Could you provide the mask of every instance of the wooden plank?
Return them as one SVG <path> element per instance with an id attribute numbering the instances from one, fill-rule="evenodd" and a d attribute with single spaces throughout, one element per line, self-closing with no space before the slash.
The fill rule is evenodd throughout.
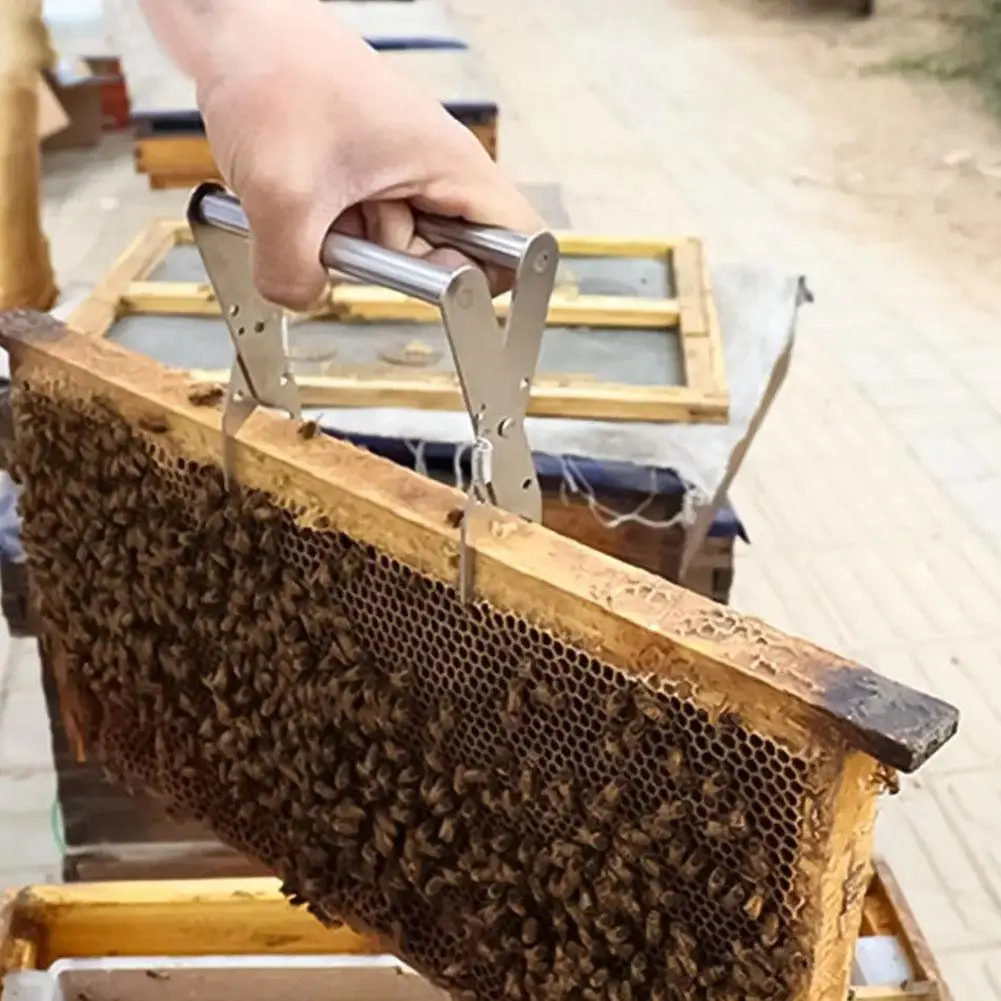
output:
<path id="1" fill-rule="evenodd" d="M 555 294 L 551 300 L 546 322 L 553 326 L 626 328 L 661 331 L 678 323 L 679 308 L 676 300 L 618 296 L 586 295 L 571 297 Z M 432 323 L 440 321 L 439 307 L 387 289 L 353 284 L 337 284 L 330 289 L 322 306 L 308 314 L 313 319 L 329 318 L 342 322 L 370 322 L 403 321 Z M 120 298 L 120 315 L 138 314 L 205 316 L 220 316 L 220 308 L 211 285 L 200 283 L 147 281 L 130 283 Z M 494 299 L 496 314 L 503 319 L 510 312 L 511 294 L 507 293 Z"/>
<path id="2" fill-rule="evenodd" d="M 152 942 L 158 954 L 173 956 L 257 954 L 279 955 L 372 954 L 384 951 L 376 937 L 364 937 L 347 929 L 327 930 L 303 909 L 294 909 L 280 893 L 278 881 L 268 877 L 211 880 L 108 882 L 36 887 L 6 895 L 0 907 L 0 934 L 5 954 L 0 954 L 0 970 L 13 968 L 12 939 L 19 932 L 37 948 L 37 963 L 42 969 L 56 960 L 108 955 L 109 950 L 120 956 L 149 955 Z"/>
<path id="3" fill-rule="evenodd" d="M 527 413 L 531 416 L 608 420 L 630 420 L 654 422 L 682 422 L 721 423 L 726 421 L 726 401 L 708 401 L 703 394 L 685 387 L 651 387 L 588 381 L 583 377 L 568 375 L 559 380 L 539 378 L 533 382 Z M 449 373 L 414 372 L 399 376 L 382 372 L 374 368 L 326 363 L 327 375 L 301 375 L 296 377 L 303 405 L 309 407 L 394 407 L 461 412 L 464 407 L 457 377 Z M 228 372 L 220 370 L 190 370 L 190 377 L 195 383 L 220 384 L 228 381 Z"/>
<path id="4" fill-rule="evenodd" d="M 144 135 L 140 129 L 134 145 L 134 160 L 136 172 L 148 176 L 150 187 L 158 190 L 194 187 L 203 180 L 222 179 L 207 139 L 203 133 L 168 133 L 160 135 Z M 487 115 L 477 111 L 472 116 L 457 112 L 456 117 L 471 130 L 493 159 L 497 157 L 497 121 L 495 112 Z"/>
<path id="5" fill-rule="evenodd" d="M 675 247 L 691 242 L 691 238 L 660 238 L 656 239 L 614 236 L 574 231 L 562 228 L 560 224 L 551 230 L 560 248 L 561 258 L 621 258 L 647 260 L 663 260 L 665 268 L 669 267 L 672 251 Z M 187 220 L 172 220 L 171 225 L 176 245 L 191 245 L 192 235 Z M 518 186 L 529 197 L 533 192 L 533 185 Z"/>
<path id="6" fill-rule="evenodd" d="M 708 271 L 701 244 L 697 241 L 691 240 L 674 247 L 671 259 L 678 305 L 682 350 L 687 384 L 699 388 L 709 396 L 727 395 L 727 386 L 724 365 L 722 340 L 715 308 L 709 288 Z"/>

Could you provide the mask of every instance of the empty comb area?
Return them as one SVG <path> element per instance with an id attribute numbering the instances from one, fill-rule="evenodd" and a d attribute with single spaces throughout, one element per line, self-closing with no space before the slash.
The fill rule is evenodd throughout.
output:
<path id="1" fill-rule="evenodd" d="M 696 690 L 616 668 L 523 619 L 483 603 L 465 608 L 453 588 L 331 528 L 321 512 L 287 508 L 273 495 L 224 487 L 219 467 L 197 466 L 156 444 L 157 426 L 133 427 L 105 403 L 64 400 L 25 385 L 17 391 L 16 456 L 23 493 L 24 536 L 43 620 L 62 644 L 62 662 L 90 746 L 121 780 L 162 794 L 176 810 L 207 822 L 220 837 L 275 869 L 293 902 L 306 904 L 324 921 L 342 920 L 387 936 L 399 954 L 444 987 L 468 999 L 695 999 L 739 1001 L 797 998 L 807 977 L 815 937 L 803 858 L 811 852 L 803 814 L 826 793 L 818 768 L 732 713 L 709 713 Z"/>

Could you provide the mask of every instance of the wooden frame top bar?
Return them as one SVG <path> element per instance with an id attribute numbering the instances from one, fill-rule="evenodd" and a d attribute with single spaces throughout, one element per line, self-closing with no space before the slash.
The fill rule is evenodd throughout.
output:
<path id="1" fill-rule="evenodd" d="M 614 662 L 682 686 L 691 680 L 720 695 L 719 713 L 731 708 L 750 713 L 768 730 L 816 746 L 818 731 L 835 744 L 857 749 L 891 768 L 911 772 L 923 764 L 957 730 L 957 709 L 733 610 L 712 603 L 648 573 L 627 566 L 543 528 L 492 509 L 469 528 L 477 553 L 477 587 L 480 598 L 534 622 L 544 615 L 544 628 L 557 629 Z M 258 410 L 238 437 L 236 478 L 249 487 L 279 494 L 288 503 L 335 513 L 333 528 L 392 554 L 420 572 L 451 584 L 457 579 L 458 535 L 454 516 L 464 497 L 456 490 L 326 436 L 304 439 L 294 421 Z M 66 386 L 69 398 L 102 398 L 135 424 L 159 431 L 144 431 L 196 461 L 218 463 L 221 445 L 219 410 L 191 402 L 191 374 L 173 370 L 107 341 L 78 333 L 41 314 L 19 311 L 0 316 L 0 345 L 10 351 L 15 386 L 27 382 L 49 387 Z"/>

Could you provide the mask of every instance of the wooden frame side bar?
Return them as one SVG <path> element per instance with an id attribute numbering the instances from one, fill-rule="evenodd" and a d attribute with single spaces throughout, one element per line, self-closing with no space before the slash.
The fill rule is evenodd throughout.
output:
<path id="1" fill-rule="evenodd" d="M 120 256 L 86 299 L 70 314 L 69 323 L 77 330 L 95 337 L 105 337 L 119 314 L 121 300 L 132 282 L 146 278 L 162 262 L 177 243 L 177 223 L 158 219 L 149 225 Z"/>
<path id="2" fill-rule="evenodd" d="M 679 305 L 676 300 L 635 297 L 584 295 L 573 297 L 553 294 L 547 319 L 550 325 L 604 327 L 661 331 L 679 322 Z M 341 284 L 329 288 L 322 305 L 308 315 L 315 319 L 331 319 L 341 322 L 367 322 L 403 321 L 430 323 L 439 321 L 440 313 L 437 307 L 390 290 L 372 286 Z M 121 296 L 120 309 L 123 314 L 220 316 L 219 304 L 211 287 L 208 283 L 135 281 L 128 285 Z M 511 296 L 507 293 L 494 299 L 497 315 L 504 318 L 510 310 Z"/>
<path id="3" fill-rule="evenodd" d="M 681 387 L 652 387 L 584 381 L 578 383 L 541 378 L 533 382 L 527 412 L 529 416 L 577 418 L 582 419 L 690 422 L 724 422 L 724 409 L 708 407 L 702 393 Z M 464 405 L 457 377 L 449 373 L 405 372 L 398 375 L 359 366 L 338 366 L 338 375 L 296 375 L 302 405 L 310 408 L 381 407 L 462 412 Z M 230 376 L 226 370 L 189 370 L 193 381 L 209 384 L 225 384 Z"/>
<path id="4" fill-rule="evenodd" d="M 668 689 L 689 691 L 692 698 L 715 699 L 713 712 L 736 711 L 754 719 L 757 727 L 795 745 L 835 751 L 847 744 L 901 771 L 914 771 L 955 732 L 959 715 L 953 707 L 662 580 L 582 546 L 542 527 L 489 508 L 467 527 L 467 537 L 477 552 L 477 592 L 481 599 L 552 630 L 609 663 L 659 676 Z M 246 422 L 237 441 L 235 471 L 238 482 L 282 497 L 283 502 L 336 520 L 332 527 L 396 557 L 419 572 L 454 585 L 458 574 L 459 533 L 454 514 L 464 501 L 461 492 L 324 435 L 304 440 L 295 422 L 258 409 Z M 218 464 L 221 451 L 219 410 L 192 403 L 190 377 L 107 341 L 80 334 L 43 315 L 18 310 L 0 318 L 0 345 L 9 350 L 15 381 L 57 382 L 66 394 L 107 399 L 134 425 L 165 427 L 161 433 L 143 430 L 169 450 L 199 462 Z M 698 696 L 699 690 L 726 695 Z"/>
<path id="5" fill-rule="evenodd" d="M 671 257 L 678 305 L 680 336 L 686 382 L 689 386 L 696 386 L 710 398 L 727 400 L 728 396 L 722 338 L 711 290 L 708 268 L 702 246 L 698 241 L 691 240 L 676 246 Z"/>

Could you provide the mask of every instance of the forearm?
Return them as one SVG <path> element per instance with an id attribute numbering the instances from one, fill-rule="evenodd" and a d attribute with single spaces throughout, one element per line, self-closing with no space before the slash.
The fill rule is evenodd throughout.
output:
<path id="1" fill-rule="evenodd" d="M 242 75 L 250 72 L 268 75 L 299 55 L 303 46 L 323 45 L 331 64 L 344 72 L 366 47 L 360 39 L 342 25 L 331 10 L 317 0 L 139 0 L 156 37 L 177 65 L 202 88 L 208 87 L 221 75 L 237 68 Z"/>

